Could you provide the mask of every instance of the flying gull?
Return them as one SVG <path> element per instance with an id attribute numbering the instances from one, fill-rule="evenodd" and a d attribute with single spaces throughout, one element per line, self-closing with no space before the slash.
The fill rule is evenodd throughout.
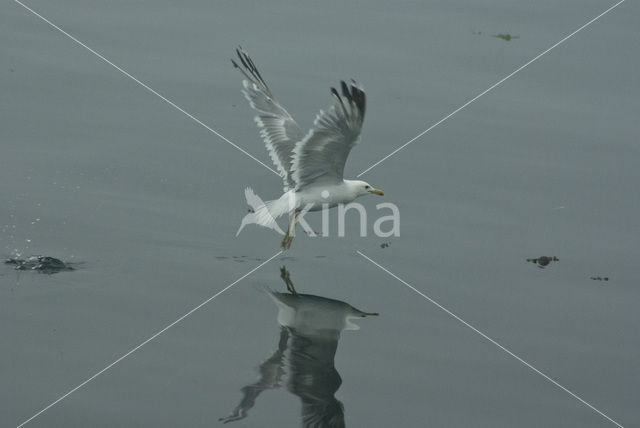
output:
<path id="1" fill-rule="evenodd" d="M 288 213 L 290 217 L 289 226 L 281 245 L 284 249 L 289 248 L 295 235 L 296 224 L 302 211 L 316 211 L 348 203 L 360 196 L 368 194 L 384 195 L 382 191 L 361 180 L 347 180 L 343 178 L 344 167 L 350 151 L 359 142 L 365 111 L 365 92 L 353 79 L 349 85 L 341 80 L 341 94 L 334 88 L 330 88 L 335 103 L 326 111 L 321 110 L 315 119 L 313 127 L 305 135 L 288 112 L 276 100 L 252 60 L 241 47 L 236 52 L 241 65 L 231 59 L 233 64 L 244 76 L 242 92 L 252 106 L 258 113 L 255 119 L 272 161 L 284 180 L 284 193 L 280 198 L 266 202 L 255 210 L 254 222 L 272 227 L 274 219 Z"/>

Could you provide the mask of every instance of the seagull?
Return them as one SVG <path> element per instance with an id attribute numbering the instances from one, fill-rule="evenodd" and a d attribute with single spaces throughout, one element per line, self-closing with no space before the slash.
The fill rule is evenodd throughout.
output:
<path id="1" fill-rule="evenodd" d="M 290 214 L 289 226 L 281 244 L 283 249 L 289 248 L 295 235 L 296 224 L 302 212 L 317 211 L 348 203 L 360 196 L 369 194 L 384 195 L 383 191 L 375 188 L 365 181 L 343 179 L 345 163 L 351 149 L 360 142 L 360 135 L 365 112 L 365 94 L 362 88 L 353 80 L 348 84 L 341 80 L 341 95 L 334 87 L 330 88 L 335 103 L 326 111 L 321 110 L 316 117 L 313 126 L 305 135 L 291 116 L 274 97 L 249 55 L 239 47 L 236 51 L 240 64 L 232 59 L 232 63 L 243 75 L 243 94 L 257 114 L 255 121 L 269 153 L 270 157 L 284 181 L 284 193 L 280 198 L 266 202 L 255 210 L 255 221 L 262 225 L 271 225 L 275 219 L 285 214 Z"/>

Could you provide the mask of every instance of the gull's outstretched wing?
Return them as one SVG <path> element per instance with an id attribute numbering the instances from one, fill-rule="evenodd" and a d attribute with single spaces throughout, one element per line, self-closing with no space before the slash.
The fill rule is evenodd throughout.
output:
<path id="1" fill-rule="evenodd" d="M 342 97 L 334 88 L 330 88 L 335 101 L 334 105 L 326 112 L 320 111 L 314 122 L 314 126 L 304 138 L 294 145 L 291 174 L 297 190 L 312 183 L 337 183 L 342 181 L 344 168 L 349 152 L 354 145 L 358 144 L 365 112 L 365 93 L 353 80 L 349 86 L 341 81 Z"/>
<path id="2" fill-rule="evenodd" d="M 270 156 L 277 169 L 283 177 L 285 185 L 285 189 L 294 187 L 290 172 L 292 155 L 295 144 L 303 138 L 303 133 L 291 116 L 278 102 L 274 97 L 248 54 L 239 47 L 236 51 L 241 65 L 232 60 L 233 65 L 245 76 L 243 93 L 250 103 L 251 107 L 259 112 L 255 119 Z"/>

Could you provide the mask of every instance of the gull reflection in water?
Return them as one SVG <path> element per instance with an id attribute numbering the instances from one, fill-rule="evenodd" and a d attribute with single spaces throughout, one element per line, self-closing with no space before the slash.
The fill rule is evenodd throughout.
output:
<path id="1" fill-rule="evenodd" d="M 281 267 L 281 276 L 287 287 L 287 294 L 265 289 L 278 307 L 278 322 L 281 326 L 278 347 L 274 354 L 259 366 L 260 377 L 257 381 L 242 388 L 242 399 L 229 416 L 219 419 L 225 423 L 243 419 L 255 404 L 257 398 L 264 390 L 278 388 L 284 385 L 288 391 L 300 398 L 302 405 L 302 427 L 345 427 L 343 404 L 334 395 L 342 383 L 341 377 L 335 367 L 334 360 L 341 331 L 346 330 L 358 330 L 359 326 L 350 321 L 353 319 L 379 315 L 361 311 L 344 302 L 318 296 L 297 293 L 286 268 Z"/>

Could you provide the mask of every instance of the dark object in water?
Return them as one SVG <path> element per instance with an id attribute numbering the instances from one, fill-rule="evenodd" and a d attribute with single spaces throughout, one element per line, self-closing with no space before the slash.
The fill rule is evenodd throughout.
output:
<path id="1" fill-rule="evenodd" d="M 64 271 L 70 271 L 75 270 L 74 268 L 60 260 L 52 257 L 44 256 L 32 256 L 26 259 L 10 258 L 5 261 L 6 264 L 10 264 L 15 266 L 14 269 L 19 270 L 34 270 L 46 274 L 52 274 Z"/>
<path id="2" fill-rule="evenodd" d="M 537 263 L 538 267 L 543 268 L 550 264 L 550 262 L 555 261 L 559 261 L 559 260 L 556 256 L 551 257 L 545 256 L 541 256 L 541 257 L 530 259 L 526 259 L 527 262 Z"/>
<path id="3" fill-rule="evenodd" d="M 380 246 L 381 248 L 385 248 L 389 247 L 390 243 L 386 242 L 384 244 L 383 242 Z"/>
<path id="4" fill-rule="evenodd" d="M 599 277 L 601 276 L 593 277 L 593 276 L 589 278 L 592 280 L 605 281 L 609 281 L 609 278 L 607 277 Z"/>
<path id="5" fill-rule="evenodd" d="M 518 36 L 513 36 L 508 33 L 504 34 L 499 34 L 492 35 L 492 37 L 499 38 L 500 38 L 506 41 L 509 41 L 513 39 L 517 39 L 520 37 Z"/>

